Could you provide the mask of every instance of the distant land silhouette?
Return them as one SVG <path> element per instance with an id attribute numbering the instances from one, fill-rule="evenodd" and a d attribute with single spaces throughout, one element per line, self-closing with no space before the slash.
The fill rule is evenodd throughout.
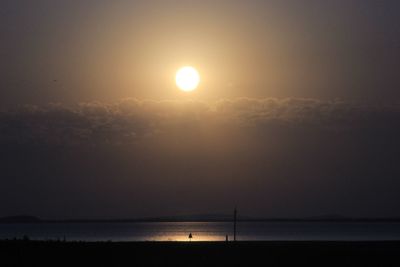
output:
<path id="1" fill-rule="evenodd" d="M 39 223 L 44 221 L 39 218 L 34 216 L 24 215 L 20 215 L 18 216 L 14 216 L 4 217 L 0 218 L 0 223 Z"/>
<path id="2" fill-rule="evenodd" d="M 111 223 L 149 222 L 229 222 L 233 220 L 232 215 L 220 214 L 201 214 L 197 215 L 167 216 L 156 217 L 138 218 L 112 219 L 54 219 L 50 220 L 28 215 L 23 215 L 3 217 L 0 218 L 0 223 L 6 224 L 7 223 L 96 223 L 96 222 L 100 223 L 104 222 Z M 386 218 L 373 218 L 349 217 L 338 215 L 320 215 L 322 216 L 317 216 L 298 218 L 270 218 L 260 217 L 238 216 L 238 221 L 245 222 L 400 222 L 400 218 L 396 217 Z"/>

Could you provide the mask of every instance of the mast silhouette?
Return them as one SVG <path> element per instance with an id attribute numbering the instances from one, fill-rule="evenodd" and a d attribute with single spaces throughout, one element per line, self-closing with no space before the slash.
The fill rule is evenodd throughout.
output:
<path id="1" fill-rule="evenodd" d="M 236 231 L 237 217 L 237 209 L 235 206 L 234 213 L 234 241 L 236 241 Z"/>

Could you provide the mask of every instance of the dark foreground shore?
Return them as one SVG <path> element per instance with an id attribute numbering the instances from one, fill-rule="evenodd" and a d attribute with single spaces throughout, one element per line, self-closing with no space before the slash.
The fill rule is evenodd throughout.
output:
<path id="1" fill-rule="evenodd" d="M 106 242 L 102 243 L 11 241 L 0 241 L 0 266 L 400 266 L 400 241 L 376 242 L 322 242 L 318 241 L 296 242 L 238 242 L 234 243 L 216 242 L 138 242 L 116 243 Z"/>

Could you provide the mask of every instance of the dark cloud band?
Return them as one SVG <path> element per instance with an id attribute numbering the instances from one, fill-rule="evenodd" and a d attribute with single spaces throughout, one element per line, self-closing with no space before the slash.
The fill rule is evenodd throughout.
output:
<path id="1" fill-rule="evenodd" d="M 128 99 L 112 104 L 98 103 L 83 103 L 72 106 L 68 106 L 60 104 L 51 104 L 44 106 L 26 106 L 0 113 L 0 143 L 5 144 L 52 144 L 63 145 L 98 144 L 127 144 L 136 142 L 142 138 L 154 136 L 170 131 L 176 132 L 189 126 L 201 125 L 203 127 L 222 128 L 227 125 L 239 129 L 248 128 L 264 130 L 269 127 L 294 128 L 305 128 L 329 131 L 346 131 L 353 130 L 380 131 L 398 133 L 400 129 L 397 122 L 400 121 L 400 106 L 373 106 L 353 104 L 337 101 L 328 102 L 312 99 L 260 99 L 241 98 L 232 100 L 222 100 L 212 103 L 189 101 L 142 101 L 134 99 Z"/>

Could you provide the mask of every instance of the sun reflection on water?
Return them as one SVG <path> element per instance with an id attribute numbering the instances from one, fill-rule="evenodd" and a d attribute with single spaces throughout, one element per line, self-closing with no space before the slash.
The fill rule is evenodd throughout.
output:
<path id="1" fill-rule="evenodd" d="M 162 233 L 151 236 L 148 236 L 146 241 L 161 241 L 182 242 L 197 242 L 218 241 L 225 241 L 225 236 L 221 236 L 217 235 L 217 233 L 213 234 L 201 233 L 192 232 L 192 234 L 193 238 L 189 239 L 189 233 L 185 234 L 181 233 L 177 233 L 163 234 Z"/>
<path id="2" fill-rule="evenodd" d="M 158 223 L 136 224 L 135 231 L 130 232 L 135 234 L 135 236 L 130 236 L 133 240 L 148 241 L 161 241 L 184 242 L 194 242 L 217 241 L 226 241 L 226 235 L 230 235 L 230 224 L 223 222 L 219 223 L 217 222 L 213 223 L 205 222 L 163 222 Z M 192 238 L 188 238 L 190 234 L 192 234 Z M 136 235 L 142 233 L 144 235 Z"/>

